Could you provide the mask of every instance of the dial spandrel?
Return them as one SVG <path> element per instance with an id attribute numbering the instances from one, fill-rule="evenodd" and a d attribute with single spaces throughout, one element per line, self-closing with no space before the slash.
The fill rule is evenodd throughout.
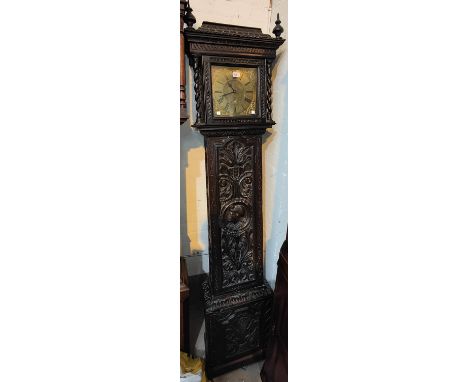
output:
<path id="1" fill-rule="evenodd" d="M 213 112 L 216 117 L 223 117 L 252 116 L 256 115 L 257 85 L 257 68 L 221 66 L 213 65 L 211 68 L 213 104 Z"/>

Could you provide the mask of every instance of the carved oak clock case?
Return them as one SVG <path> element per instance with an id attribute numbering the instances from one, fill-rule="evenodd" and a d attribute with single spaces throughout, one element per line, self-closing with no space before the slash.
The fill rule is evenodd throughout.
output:
<path id="1" fill-rule="evenodd" d="M 207 183 L 209 244 L 209 275 L 202 285 L 205 316 L 205 329 L 206 370 L 209 378 L 262 358 L 271 329 L 272 292 L 263 275 L 262 172 L 262 136 L 274 123 L 271 118 L 271 69 L 277 48 L 285 41 L 280 36 L 282 29 L 278 18 L 274 31 L 276 37 L 261 33 L 260 28 L 254 28 L 205 22 L 198 29 L 194 29 L 195 18 L 191 15 L 191 20 L 184 32 L 189 61 L 193 69 L 196 107 L 196 121 L 194 125 L 204 136 Z"/>

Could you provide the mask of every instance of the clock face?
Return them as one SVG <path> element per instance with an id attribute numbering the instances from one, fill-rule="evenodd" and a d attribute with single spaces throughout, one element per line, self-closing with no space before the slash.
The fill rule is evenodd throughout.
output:
<path id="1" fill-rule="evenodd" d="M 213 113 L 214 117 L 227 117 L 256 116 L 257 98 L 257 68 L 245 67 L 219 66 L 212 65 L 211 69 L 213 106 Z"/>

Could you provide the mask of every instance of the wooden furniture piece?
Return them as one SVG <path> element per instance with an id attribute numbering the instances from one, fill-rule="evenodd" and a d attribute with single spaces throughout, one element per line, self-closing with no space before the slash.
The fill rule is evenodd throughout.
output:
<path id="1" fill-rule="evenodd" d="M 196 127 L 204 137 L 207 187 L 209 243 L 209 276 L 202 284 L 205 321 L 205 344 L 207 377 L 211 378 L 264 357 L 265 347 L 271 331 L 272 291 L 263 276 L 262 180 L 262 135 L 275 124 L 271 117 L 271 72 L 277 49 L 285 41 L 280 37 L 281 31 L 279 16 L 274 31 L 276 38 L 262 33 L 262 29 L 208 22 L 204 22 L 195 30 L 191 19 L 186 18 L 185 39 L 190 64 L 193 69 L 196 107 Z"/>
<path id="2" fill-rule="evenodd" d="M 192 11 L 187 0 L 180 0 L 180 124 L 184 123 L 188 118 L 186 103 L 186 84 L 185 61 L 185 47 L 183 29 L 184 31 L 184 25 L 187 19 L 193 25 L 196 21 L 191 12 Z"/>
<path id="3" fill-rule="evenodd" d="M 267 348 L 266 357 L 261 373 L 261 378 L 263 382 L 287 382 L 288 358 L 288 239 L 286 235 L 286 239 L 281 248 L 279 256 L 274 296 L 273 311 L 273 323 L 274 329 Z"/>
<path id="4" fill-rule="evenodd" d="M 182 257 L 180 257 L 180 350 L 189 353 L 189 307 L 188 303 L 189 291 L 188 277 L 185 259 Z"/>

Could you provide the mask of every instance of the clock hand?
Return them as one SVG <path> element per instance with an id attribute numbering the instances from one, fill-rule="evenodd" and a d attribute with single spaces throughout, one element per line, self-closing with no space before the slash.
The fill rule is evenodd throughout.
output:
<path id="1" fill-rule="evenodd" d="M 235 93 L 235 91 L 232 92 L 223 94 L 222 96 L 221 94 L 221 98 L 227 95 Z"/>

